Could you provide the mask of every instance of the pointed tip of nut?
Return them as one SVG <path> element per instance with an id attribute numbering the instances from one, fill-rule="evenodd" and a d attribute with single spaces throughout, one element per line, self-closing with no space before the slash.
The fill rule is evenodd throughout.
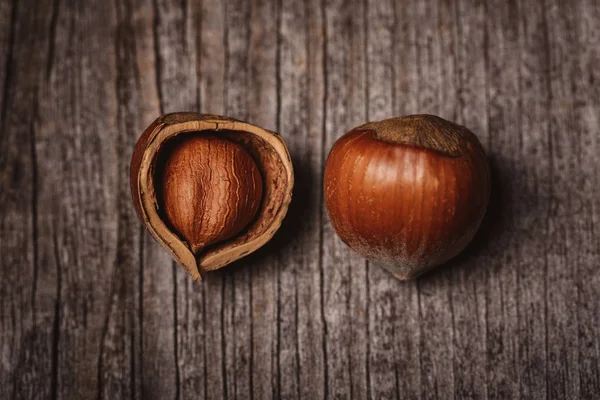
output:
<path id="1" fill-rule="evenodd" d="M 193 281 L 198 282 L 203 280 L 203 278 L 202 274 L 198 273 L 196 274 L 190 274 L 191 278 L 192 276 Z"/>

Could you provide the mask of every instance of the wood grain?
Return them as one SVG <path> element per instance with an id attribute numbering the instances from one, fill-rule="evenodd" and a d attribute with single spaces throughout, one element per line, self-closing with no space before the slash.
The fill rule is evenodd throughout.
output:
<path id="1" fill-rule="evenodd" d="M 320 29 L 324 17 L 320 2 L 315 0 L 300 2 L 293 0 L 283 0 L 281 4 L 281 14 L 279 28 L 280 132 L 286 132 L 286 142 L 290 151 L 295 171 L 295 183 L 294 200 L 282 227 L 280 235 L 275 237 L 273 249 L 281 248 L 277 255 L 280 268 L 279 282 L 280 332 L 279 382 L 281 398 L 323 398 L 326 386 L 324 352 L 325 336 L 322 305 L 320 248 L 321 240 L 321 174 L 323 162 L 324 86 L 324 29 Z"/>
<path id="2" fill-rule="evenodd" d="M 227 398 L 352 399 L 456 398 L 593 399 L 600 393 L 600 235 L 600 113 L 600 4 L 594 0 L 471 1 L 459 0 L 251 0 L 129 0 L 108 2 L 0 0 L 0 389 L 0 398 L 103 399 Z M 433 113 L 465 125 L 479 136 L 492 163 L 493 187 L 490 209 L 479 234 L 465 252 L 447 265 L 414 281 L 400 283 L 384 270 L 351 252 L 332 231 L 322 200 L 322 166 L 330 148 L 339 136 L 366 121 L 416 113 Z M 130 203 L 127 183 L 129 159 L 139 133 L 162 112 L 196 111 L 230 115 L 281 133 L 294 160 L 296 187 L 288 216 L 275 238 L 257 253 L 195 284 L 143 230 Z"/>

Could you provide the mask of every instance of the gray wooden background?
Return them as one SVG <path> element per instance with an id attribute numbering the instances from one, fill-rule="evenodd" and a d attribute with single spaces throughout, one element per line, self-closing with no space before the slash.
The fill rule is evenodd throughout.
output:
<path id="1" fill-rule="evenodd" d="M 0 399 L 222 399 L 508 398 L 597 399 L 600 395 L 600 6 L 598 0 L 459 0 L 251 0 L 113 0 L 0 0 Z M 321 186 L 324 160 L 336 137 L 365 121 L 426 111 L 466 125 L 480 136 L 495 172 L 492 202 L 482 230 L 468 250 L 444 268 L 405 284 L 354 254 L 335 237 L 324 210 Z M 182 110 L 227 114 L 282 133 L 293 157 L 297 182 L 294 200 L 282 229 L 265 249 L 195 284 L 146 233 L 134 215 L 128 188 L 129 161 L 137 135 L 161 113 Z"/>

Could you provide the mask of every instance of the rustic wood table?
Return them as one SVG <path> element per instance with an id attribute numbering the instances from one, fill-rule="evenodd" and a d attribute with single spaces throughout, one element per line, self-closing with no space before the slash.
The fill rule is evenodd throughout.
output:
<path id="1" fill-rule="evenodd" d="M 599 0 L 503 0 L 477 1 L 411 0 L 307 1 L 291 0 L 115 0 L 0 0 L 0 399 L 341 398 L 447 398 L 597 399 L 600 395 L 600 9 Z M 433 113 L 467 126 L 479 135 L 492 163 L 494 187 L 489 212 L 474 243 L 457 260 L 415 281 L 402 282 L 350 251 L 334 234 L 323 206 L 321 185 L 324 160 L 335 139 L 362 122 L 413 113 Z M 297 181 L 292 207 L 279 234 L 262 250 L 195 284 L 136 220 L 128 188 L 129 160 L 138 134 L 161 113 L 182 110 L 225 114 L 280 132 L 292 153 Z"/>

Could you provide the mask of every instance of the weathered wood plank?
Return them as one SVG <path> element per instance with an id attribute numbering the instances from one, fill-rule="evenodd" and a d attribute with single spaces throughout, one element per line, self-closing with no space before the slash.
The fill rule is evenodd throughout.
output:
<path id="1" fill-rule="evenodd" d="M 520 36 L 519 67 L 519 108 L 523 110 L 520 114 L 519 130 L 521 137 L 516 150 L 510 142 L 506 143 L 496 140 L 492 145 L 496 152 L 495 161 L 496 184 L 498 191 L 496 202 L 498 211 L 497 226 L 498 235 L 514 237 L 514 255 L 504 250 L 500 263 L 512 263 L 517 270 L 517 350 L 519 378 L 519 395 L 524 398 L 547 398 L 547 323 L 546 304 L 548 259 L 546 239 L 551 203 L 552 178 L 550 166 L 551 152 L 547 114 L 549 109 L 549 60 L 547 31 L 544 4 L 524 1 L 518 3 Z M 503 224 L 505 220 L 511 221 L 514 226 L 512 235 L 510 225 Z M 538 236 L 530 232 L 538 232 Z"/>
<path id="2" fill-rule="evenodd" d="M 326 367 L 326 398 L 365 398 L 367 394 L 369 370 L 367 365 L 369 348 L 367 325 L 368 307 L 367 303 L 369 283 L 365 261 L 353 252 L 336 236 L 323 209 L 322 270 L 321 292 L 324 315 L 324 326 L 326 334 L 324 346 Z M 366 121 L 365 20 L 364 1 L 326 1 L 324 12 L 326 40 L 325 49 L 325 151 L 329 151 L 336 139 L 352 128 Z"/>
<path id="3" fill-rule="evenodd" d="M 129 51 L 133 53 L 119 53 L 120 74 L 131 79 L 131 73 L 135 78 L 135 88 L 130 80 L 127 89 L 120 93 L 119 104 L 126 104 L 118 116 L 121 135 L 127 135 L 125 141 L 130 140 L 131 146 L 141 133 L 160 112 L 159 89 L 157 85 L 155 38 L 153 34 L 155 11 L 150 0 L 134 0 L 126 4 L 122 17 L 129 19 L 121 24 L 131 24 L 132 32 L 126 33 L 134 35 L 134 48 L 127 47 L 124 36 L 122 51 Z M 156 326 L 153 314 L 157 312 L 155 304 L 143 296 L 154 295 L 147 282 L 153 277 L 153 269 L 157 266 L 146 260 L 155 260 L 153 254 L 156 244 L 144 230 L 141 224 L 137 222 L 138 237 L 136 247 L 131 249 L 139 260 L 134 264 L 140 276 L 133 280 L 138 289 L 131 288 L 138 304 L 134 309 L 137 313 L 137 326 L 133 323 L 134 343 L 131 345 L 138 349 L 133 351 L 134 363 L 131 369 L 136 375 L 132 383 L 135 398 L 147 398 L 156 393 L 161 394 L 161 390 L 155 391 L 153 380 L 157 379 L 157 372 L 154 366 L 161 362 L 168 366 L 170 353 L 161 360 L 156 356 L 156 339 L 154 335 L 164 334 L 160 329 L 154 330 Z M 128 173 L 128 165 L 133 147 L 129 147 L 122 162 Z M 149 324 L 144 325 L 145 308 L 149 311 Z M 167 371 L 164 381 L 168 386 L 170 375 Z M 131 206 L 124 214 L 133 213 Z M 167 257 L 161 259 L 168 265 Z M 129 228 L 132 235 L 136 236 L 132 228 Z M 123 219 L 129 222 L 129 217 Z"/>
<path id="4" fill-rule="evenodd" d="M 125 2 L 115 4 L 114 22 L 116 27 L 114 46 L 115 66 L 116 70 L 113 82 L 117 104 L 115 125 L 112 151 L 103 155 L 115 167 L 104 174 L 116 196 L 112 205 L 116 226 L 111 239 L 115 240 L 116 252 L 112 261 L 114 273 L 111 279 L 111 292 L 105 316 L 97 368 L 98 384 L 98 398 L 110 399 L 119 398 L 141 398 L 141 376 L 139 372 L 141 363 L 140 290 L 140 227 L 129 200 L 128 176 L 129 160 L 140 127 L 137 119 L 139 103 L 139 94 L 137 89 L 136 48 L 135 42 L 136 34 L 132 17 L 132 7 L 130 3 Z"/>
<path id="5" fill-rule="evenodd" d="M 116 138 L 116 75 L 114 47 L 106 44 L 114 42 L 115 16 L 110 4 L 102 3 L 83 5 L 76 7 L 69 3 L 54 3 L 55 27 L 49 36 L 53 41 L 46 71 L 48 81 L 40 104 L 39 133 L 36 137 L 37 148 L 39 209 L 44 217 L 38 241 L 45 260 L 56 269 L 56 312 L 54 325 L 57 332 L 53 344 L 53 398 L 88 398 L 101 396 L 103 375 L 99 373 L 105 358 L 105 345 L 109 330 L 111 311 L 120 282 L 119 270 L 116 266 L 116 234 L 117 221 L 116 204 L 117 192 L 114 142 Z M 50 287 L 49 282 L 39 282 L 47 291 Z"/>
<path id="6" fill-rule="evenodd" d="M 579 189 L 581 208 L 573 210 L 575 221 L 575 229 L 581 242 L 576 259 L 576 269 L 578 293 L 577 312 L 578 324 L 580 380 L 579 381 L 581 398 L 592 398 L 600 392 L 600 329 L 597 316 L 600 296 L 600 273 L 597 267 L 600 262 L 600 236 L 598 232 L 600 220 L 600 175 L 598 171 L 600 164 L 598 157 L 600 146 L 599 134 L 600 130 L 600 116 L 598 112 L 600 105 L 600 75 L 596 66 L 600 61 L 600 3 L 593 1 L 583 1 L 578 3 L 578 9 L 576 14 L 577 36 L 576 46 L 578 63 L 575 67 L 577 74 L 573 79 L 575 87 L 573 97 L 575 118 L 578 122 L 580 133 L 580 148 L 581 154 L 577 159 L 581 173 L 577 185 Z"/>
<path id="7" fill-rule="evenodd" d="M 279 289 L 278 284 L 279 269 L 276 254 L 264 252 L 259 253 L 244 266 L 251 271 L 251 338 L 252 354 L 249 366 L 251 377 L 251 396 L 255 399 L 276 398 L 280 396 L 279 367 L 279 350 L 280 331 L 279 326 L 280 310 L 278 306 Z M 248 82 L 248 119 L 253 123 L 279 132 L 280 124 L 279 115 L 281 90 L 278 78 L 278 69 L 279 45 L 278 40 L 279 2 L 275 0 L 254 0 L 248 18 L 249 27 Z M 242 392 L 239 397 L 243 399 L 247 395 Z M 233 69 L 229 69 L 230 74 L 238 73 Z"/>
<path id="8" fill-rule="evenodd" d="M 485 58 L 487 117 L 488 130 L 485 140 L 486 149 L 491 162 L 495 189 L 490 202 L 490 213 L 483 225 L 480 238 L 474 244 L 477 254 L 475 268 L 486 269 L 485 304 L 485 333 L 486 365 L 482 366 L 487 376 L 487 397 L 501 399 L 519 397 L 518 338 L 519 333 L 518 284 L 519 265 L 524 262 L 518 255 L 520 242 L 514 233 L 520 221 L 515 216 L 526 214 L 522 206 L 528 203 L 512 201 L 523 190 L 515 188 L 526 186 L 525 177 L 519 172 L 522 167 L 517 159 L 523 155 L 513 150 L 522 142 L 519 66 L 521 62 L 520 19 L 523 11 L 516 2 L 489 1 L 487 5 Z M 511 182 L 506 179 L 507 174 L 516 177 Z M 481 252 L 482 246 L 487 251 Z"/>
<path id="9" fill-rule="evenodd" d="M 54 373 L 56 349 L 53 345 L 57 336 L 55 327 L 56 267 L 53 263 L 54 254 L 45 252 L 47 242 L 38 239 L 47 225 L 47 212 L 40 211 L 38 181 L 46 175 L 40 173 L 37 160 L 40 150 L 36 143 L 40 129 L 40 97 L 46 78 L 46 67 L 50 44 L 52 18 L 42 10 L 29 11 L 29 2 L 2 2 L 2 24 L 0 36 L 1 71 L 0 78 L 0 215 L 0 299 L 0 398 L 42 398 L 51 396 L 55 387 Z"/>
<path id="10" fill-rule="evenodd" d="M 9 74 L 11 68 L 10 64 L 12 60 L 12 52 L 14 48 L 14 43 L 16 20 L 16 11 L 15 2 L 11 0 L 2 0 L 0 3 L 0 59 L 4 61 L 0 66 L 0 122 L 3 121 L 5 111 L 4 107 Z"/>
<path id="11" fill-rule="evenodd" d="M 573 5 L 550 1 L 546 6 L 546 28 L 548 32 L 550 91 L 550 103 L 546 117 L 549 121 L 550 152 L 549 156 L 552 185 L 549 194 L 551 198 L 549 216 L 548 235 L 546 241 L 548 258 L 546 302 L 547 366 L 547 396 L 554 398 L 580 398 L 580 384 L 578 320 L 578 285 L 577 268 L 581 243 L 580 234 L 575 225 L 582 207 L 579 181 L 584 175 L 578 162 L 581 158 L 581 134 L 579 121 L 574 114 L 575 105 L 572 79 L 576 77 L 576 61 L 579 50 Z"/>
<path id="12" fill-rule="evenodd" d="M 323 60 L 324 30 L 321 4 L 317 0 L 303 2 L 284 0 L 281 7 L 279 72 L 281 104 L 280 110 L 280 130 L 288 146 L 294 164 L 295 182 L 294 199 L 286 219 L 273 245 L 277 248 L 280 267 L 279 284 L 280 333 L 279 338 L 279 380 L 281 398 L 323 398 L 325 393 L 325 368 L 323 348 L 324 335 L 320 286 L 321 282 L 319 258 L 320 251 L 321 219 L 320 215 L 323 153 L 323 117 L 324 81 Z"/>
<path id="13" fill-rule="evenodd" d="M 115 40 L 116 70 L 115 84 L 117 103 L 117 133 L 115 161 L 116 175 L 109 178 L 116 183 L 117 199 L 115 211 L 118 218 L 115 236 L 117 248 L 114 261 L 115 266 L 114 291 L 101 345 L 103 350 L 98 366 L 99 387 L 98 398 L 147 398 L 149 386 L 144 380 L 144 364 L 150 365 L 148 376 L 153 374 L 152 363 L 143 358 L 143 298 L 144 266 L 142 245 L 146 234 L 139 223 L 131 206 L 127 176 L 132 149 L 140 133 L 159 112 L 159 104 L 156 85 L 156 73 L 154 67 L 154 48 L 152 31 L 153 11 L 151 4 L 145 1 L 115 2 L 116 24 L 117 28 Z M 148 343 L 154 343 L 151 338 Z"/>

